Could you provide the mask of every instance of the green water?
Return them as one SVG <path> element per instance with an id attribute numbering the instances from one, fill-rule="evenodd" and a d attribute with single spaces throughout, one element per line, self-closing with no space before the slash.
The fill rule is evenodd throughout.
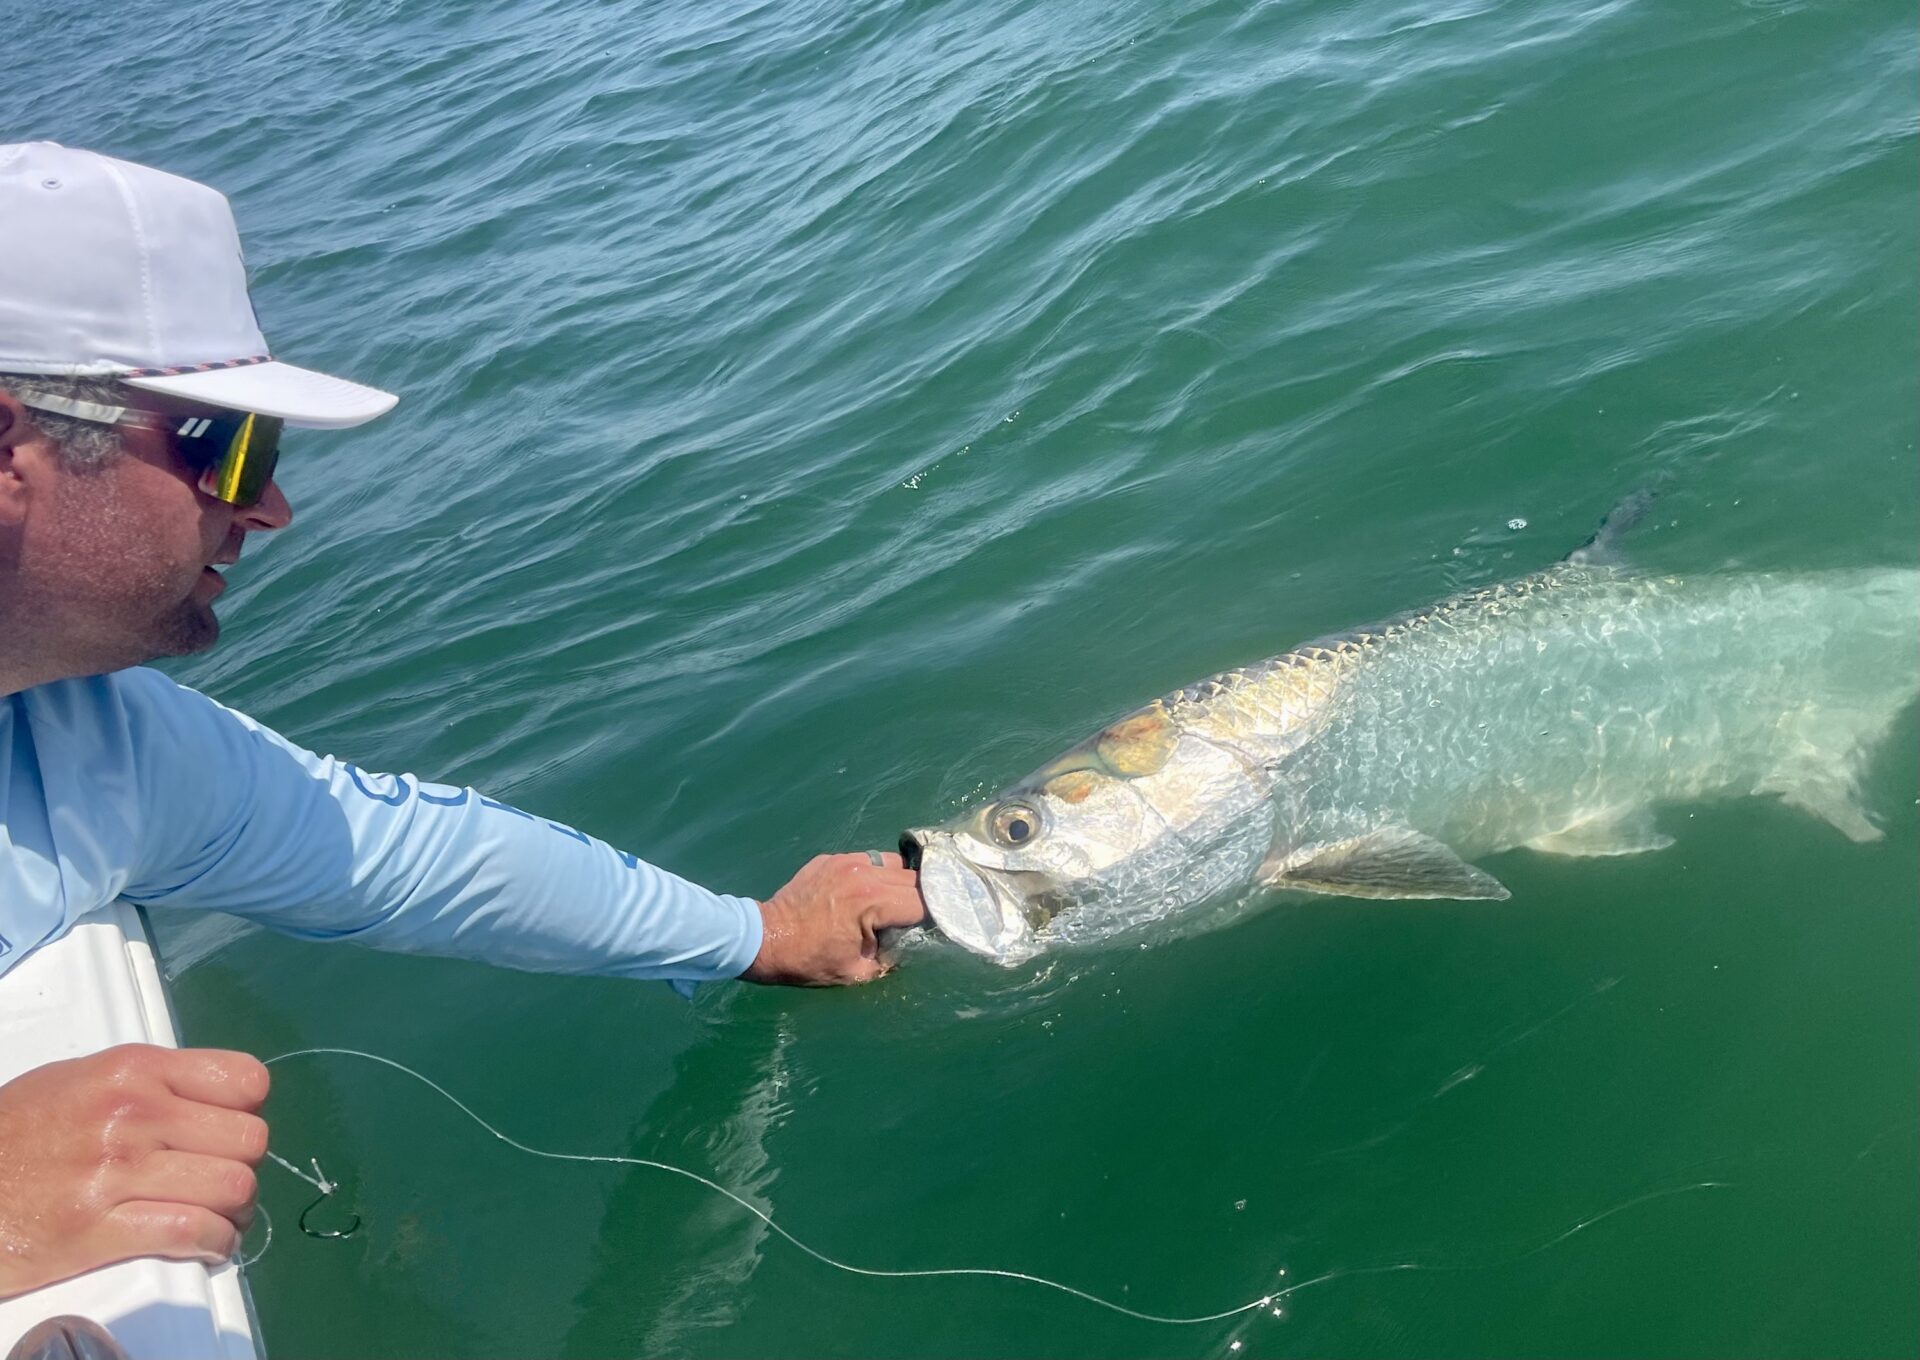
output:
<path id="1" fill-rule="evenodd" d="M 884 844 L 1029 768 L 1113 713 L 1211 671 L 1557 559 L 1628 489 L 1666 482 L 1641 560 L 1689 572 L 1911 561 L 1916 540 L 1916 58 L 1910 6 L 1875 0 L 1268 2 L 352 0 L 67 6 L 0 0 L 10 43 L 0 131 L 91 146 L 209 180 L 233 195 L 275 349 L 402 392 L 395 415 L 352 434 L 299 436 L 283 467 L 299 520 L 234 571 L 222 647 L 175 673 L 317 749 L 486 788 L 718 887 L 765 895 L 811 852 Z M 1870 780 L 1888 839 L 1864 848 L 1769 801 L 1665 811 L 1674 849 L 1617 861 L 1500 857 L 1509 903 L 1285 903 L 1213 934 L 999 970 L 946 949 L 922 949 L 880 986 L 829 995 L 571 981 L 302 944 L 209 920 L 159 922 L 188 1040 L 270 1054 L 313 1043 L 366 1047 L 420 1067 L 529 1144 L 667 1160 L 719 1177 L 826 1252 L 872 1267 L 987 1265 L 1040 1273 L 1152 1312 L 1205 1313 L 1334 1273 L 1268 1311 L 1191 1329 L 1142 1324 L 1018 1282 L 868 1280 L 828 1270 L 698 1187 L 654 1172 L 522 1159 L 392 1072 L 310 1059 L 276 1069 L 275 1147 L 346 1182 L 366 1229 L 340 1244 L 288 1232 L 305 1187 L 270 1168 L 263 1196 L 283 1230 L 250 1278 L 275 1356 L 1899 1356 L 1920 1352 L 1920 937 L 1912 719 Z"/>

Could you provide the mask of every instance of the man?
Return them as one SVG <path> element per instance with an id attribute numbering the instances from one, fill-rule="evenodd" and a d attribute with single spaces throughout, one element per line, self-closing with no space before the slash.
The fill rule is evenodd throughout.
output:
<path id="1" fill-rule="evenodd" d="M 150 169 L 47 143 L 0 146 L 0 975 L 109 900 L 232 912 L 307 939 L 348 939 L 387 949 L 474 958 L 527 969 L 691 981 L 725 978 L 818 985 L 865 981 L 882 973 L 876 933 L 923 919 L 914 875 L 892 854 L 822 856 L 765 903 L 709 892 L 580 833 L 461 789 L 379 774 L 309 752 L 140 664 L 211 647 L 219 630 L 213 606 L 250 535 L 284 527 L 293 511 L 272 477 L 282 425 L 346 428 L 385 413 L 394 396 L 271 360 L 254 318 L 231 209 L 215 190 Z M 134 1255 L 221 1261 L 231 1255 L 252 1213 L 254 1167 L 266 1149 L 266 1069 L 242 1053 L 131 1047 L 35 1069 L 0 1088 L 0 1299 Z"/>

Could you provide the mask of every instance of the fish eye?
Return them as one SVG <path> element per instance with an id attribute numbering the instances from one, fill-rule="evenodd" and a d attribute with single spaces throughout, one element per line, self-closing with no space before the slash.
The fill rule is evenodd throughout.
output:
<path id="1" fill-rule="evenodd" d="M 996 810 L 991 821 L 991 829 L 995 839 L 1003 845 L 1017 848 L 1029 842 L 1039 833 L 1041 825 L 1039 815 L 1034 809 L 1018 803 L 1008 803 Z"/>

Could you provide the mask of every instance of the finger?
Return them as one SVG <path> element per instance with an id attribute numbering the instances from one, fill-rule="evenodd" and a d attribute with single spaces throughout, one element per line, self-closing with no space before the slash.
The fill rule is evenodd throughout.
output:
<path id="1" fill-rule="evenodd" d="M 257 1187 L 256 1175 L 248 1164 L 224 1158 L 172 1150 L 161 1150 L 130 1164 L 125 1164 L 116 1188 L 121 1201 L 149 1201 L 201 1206 L 222 1215 L 243 1230 L 251 1222 Z"/>
<path id="2" fill-rule="evenodd" d="M 264 1156 L 268 1142 L 266 1122 L 257 1115 L 184 1100 L 175 1100 L 167 1105 L 156 1120 L 155 1131 L 163 1148 L 257 1165 Z"/>
<path id="3" fill-rule="evenodd" d="M 875 851 L 868 851 L 867 856 L 868 862 L 874 867 L 888 868 L 898 870 L 904 869 L 904 862 L 901 856 L 896 853 Z"/>
<path id="4" fill-rule="evenodd" d="M 250 1055 L 232 1051 L 208 1049 L 186 1049 L 168 1052 L 161 1064 L 161 1074 L 169 1089 L 186 1099 L 236 1110 L 256 1111 L 266 1099 L 270 1083 L 268 1068 Z"/>
<path id="5" fill-rule="evenodd" d="M 891 967 L 876 958 L 864 958 L 845 969 L 845 980 L 848 984 L 857 985 L 871 982 L 885 975 Z"/>
<path id="6" fill-rule="evenodd" d="M 175 1260 L 196 1260 L 218 1265 L 232 1258 L 240 1242 L 240 1229 L 226 1217 L 200 1206 L 154 1201 L 130 1201 L 116 1206 L 101 1221 L 99 1229 L 107 1254 L 101 1258 L 104 1263 L 149 1255 Z"/>
<path id="7" fill-rule="evenodd" d="M 891 893 L 873 903 L 866 916 L 864 924 L 867 929 L 917 926 L 925 921 L 927 914 L 925 904 L 916 890 L 908 888 L 902 891 Z"/>

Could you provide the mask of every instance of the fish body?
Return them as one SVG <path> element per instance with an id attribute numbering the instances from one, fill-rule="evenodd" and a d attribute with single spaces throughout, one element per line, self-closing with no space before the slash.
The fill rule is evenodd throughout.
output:
<path id="1" fill-rule="evenodd" d="M 934 922 L 947 936 L 1004 964 L 1019 963 L 1051 944 L 1101 939 L 1250 887 L 1380 898 L 1506 898 L 1508 890 L 1471 860 L 1521 846 L 1561 855 L 1631 855 L 1672 844 L 1653 824 L 1654 804 L 1773 793 L 1863 842 L 1881 835 L 1858 801 L 1857 782 L 1871 751 L 1920 688 L 1920 571 L 1899 566 L 1813 573 L 1682 577 L 1639 574 L 1576 554 L 1566 563 L 1200 681 L 1122 717 L 987 803 L 940 827 L 914 829 L 903 838 Z"/>

